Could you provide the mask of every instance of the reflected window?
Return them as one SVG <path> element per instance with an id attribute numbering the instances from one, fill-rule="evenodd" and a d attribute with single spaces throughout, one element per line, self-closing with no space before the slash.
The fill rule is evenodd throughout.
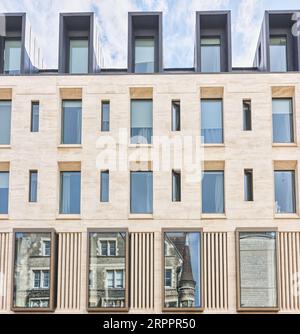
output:
<path id="1" fill-rule="evenodd" d="M 88 46 L 89 42 L 88 39 L 81 38 L 83 39 L 70 39 L 70 44 L 69 65 L 69 73 L 78 74 L 88 73 Z"/>
<path id="2" fill-rule="evenodd" d="M 220 72 L 221 70 L 221 64 L 220 60 L 221 58 L 220 54 L 221 50 L 221 42 L 219 37 L 205 37 L 201 38 L 201 72 Z"/>
<path id="3" fill-rule="evenodd" d="M 275 209 L 276 213 L 296 213 L 296 201 L 295 180 L 295 171 L 275 171 Z"/>
<path id="4" fill-rule="evenodd" d="M 18 74 L 20 73 L 21 63 L 21 40 L 12 38 L 10 39 L 5 39 L 4 46 L 4 73 L 7 74 Z"/>
<path id="5" fill-rule="evenodd" d="M 222 100 L 202 99 L 201 102 L 201 136 L 203 144 L 219 144 L 223 143 L 223 113 Z"/>
<path id="6" fill-rule="evenodd" d="M 164 245 L 168 247 L 168 252 L 165 251 L 164 262 L 165 281 L 164 294 L 164 308 L 202 308 L 201 299 L 201 236 L 199 232 L 165 232 L 164 237 Z"/>
<path id="7" fill-rule="evenodd" d="M 287 70 L 287 38 L 283 36 L 280 37 L 272 36 L 270 38 L 270 68 L 271 72 L 286 72 Z"/>
<path id="8" fill-rule="evenodd" d="M 131 144 L 152 144 L 153 124 L 153 110 L 152 112 L 153 107 L 152 100 L 131 100 Z"/>
<path id="9" fill-rule="evenodd" d="M 202 213 L 209 214 L 220 214 L 224 213 L 224 171 L 204 171 L 202 181 Z"/>
<path id="10" fill-rule="evenodd" d="M 68 100 L 64 100 L 62 103 L 62 144 L 81 144 L 82 120 L 82 104 L 81 100 L 74 101 Z"/>
<path id="11" fill-rule="evenodd" d="M 123 308 L 127 307 L 126 292 L 126 269 L 126 257 L 127 237 L 126 232 L 89 232 L 89 271 L 93 276 L 93 284 L 89 284 L 88 306 L 90 309 L 109 308 Z"/>
<path id="12" fill-rule="evenodd" d="M 80 214 L 81 196 L 81 171 L 69 171 L 67 172 L 61 172 L 60 175 L 60 214 Z"/>
<path id="13" fill-rule="evenodd" d="M 9 194 L 9 172 L 0 172 L 0 214 L 8 214 L 8 210 Z"/>
<path id="14" fill-rule="evenodd" d="M 153 37 L 145 38 L 141 38 L 139 37 L 135 39 L 135 73 L 153 73 L 154 71 L 155 57 L 155 41 Z"/>
<path id="15" fill-rule="evenodd" d="M 53 240 L 54 242 L 54 232 L 15 232 L 15 245 L 13 299 L 13 309 L 53 309 L 53 291 L 51 291 L 51 281 L 54 277 L 53 268 L 51 267 Z M 45 257 L 45 242 L 48 242 L 47 249 L 48 255 Z"/>
<path id="16" fill-rule="evenodd" d="M 277 272 L 276 237 L 276 232 L 238 232 L 239 254 L 240 298 L 240 308 L 276 308 L 278 303 L 277 296 Z"/>
<path id="17" fill-rule="evenodd" d="M 290 143 L 294 142 L 294 136 L 293 113 L 293 101 L 290 97 L 285 99 L 272 99 L 272 108 L 273 130 L 273 143 Z"/>
<path id="18" fill-rule="evenodd" d="M 0 101 L 0 145 L 8 145 L 10 144 L 11 130 L 11 101 L 2 101 L 4 100 Z"/>
<path id="19" fill-rule="evenodd" d="M 153 213 L 153 172 L 144 172 L 138 171 L 136 172 L 131 172 L 130 183 L 130 208 L 131 213 L 138 214 L 149 214 Z"/>

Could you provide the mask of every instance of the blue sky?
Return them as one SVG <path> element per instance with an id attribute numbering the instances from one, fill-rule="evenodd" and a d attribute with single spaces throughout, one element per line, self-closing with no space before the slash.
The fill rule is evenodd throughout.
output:
<path id="1" fill-rule="evenodd" d="M 195 12 L 199 10 L 232 10 L 232 28 L 233 66 L 252 66 L 253 59 L 263 15 L 265 9 L 285 9 L 300 10 L 300 0 L 169 0 L 0 0 L 0 12 L 26 12 L 36 35 L 43 54 L 45 63 L 47 68 L 57 68 L 58 26 L 58 12 L 94 11 L 96 15 L 96 20 L 99 26 L 104 60 L 104 67 L 127 67 L 127 11 L 163 11 L 164 62 L 164 67 L 192 67 L 194 62 L 195 22 Z"/>

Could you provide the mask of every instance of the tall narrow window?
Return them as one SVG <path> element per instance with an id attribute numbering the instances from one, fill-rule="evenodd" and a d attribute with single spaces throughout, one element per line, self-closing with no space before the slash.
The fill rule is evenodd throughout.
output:
<path id="1" fill-rule="evenodd" d="M 238 254 L 239 278 L 239 310 L 246 309 L 274 309 L 278 307 L 277 288 L 277 257 L 276 250 L 276 232 L 248 232 L 237 232 L 237 241 L 239 250 Z"/>
<path id="2" fill-rule="evenodd" d="M 70 39 L 70 44 L 69 65 L 69 72 L 75 74 L 81 74 L 88 73 L 88 55 L 89 57 L 88 46 L 89 42 L 87 38 L 83 38 L 81 39 Z"/>
<path id="3" fill-rule="evenodd" d="M 223 143 L 223 113 L 222 100 L 217 100 L 201 99 L 201 132 L 202 142 L 205 144 L 218 144 Z"/>
<path id="4" fill-rule="evenodd" d="M 204 171 L 203 175 L 202 184 L 202 213 L 208 214 L 212 214 L 214 213 L 219 214 L 224 213 L 224 171 Z"/>
<path id="5" fill-rule="evenodd" d="M 82 104 L 81 100 L 73 100 L 75 101 L 68 100 L 64 100 L 62 104 L 63 109 L 62 112 L 62 144 L 81 144 L 82 120 Z"/>
<path id="6" fill-rule="evenodd" d="M 149 37 L 145 38 L 141 37 L 139 37 L 135 39 L 135 73 L 152 73 L 154 72 L 155 62 L 155 41 L 153 37 Z"/>
<path id="7" fill-rule="evenodd" d="M 142 214 L 151 214 L 153 211 L 153 172 L 144 172 L 138 171 L 140 172 L 131 172 L 130 192 L 130 203 L 131 213 Z"/>
<path id="8" fill-rule="evenodd" d="M 109 202 L 109 171 L 101 171 L 101 178 L 100 183 L 101 181 L 100 190 L 101 191 L 100 200 L 102 202 Z"/>
<path id="9" fill-rule="evenodd" d="M 201 40 L 201 71 L 204 72 L 220 72 L 221 70 L 221 54 L 220 56 L 221 50 L 221 42 L 219 37 L 202 37 Z"/>
<path id="10" fill-rule="evenodd" d="M 60 214 L 80 214 L 81 192 L 81 173 L 78 171 L 68 172 L 61 172 L 60 179 L 61 177 L 60 188 L 61 186 L 60 193 Z"/>
<path id="11" fill-rule="evenodd" d="M 172 101 L 172 131 L 180 131 L 181 127 L 180 114 L 181 114 L 180 101 Z"/>
<path id="12" fill-rule="evenodd" d="M 296 213 L 296 201 L 295 178 L 295 171 L 288 171 L 275 171 L 275 205 L 276 213 Z"/>
<path id="13" fill-rule="evenodd" d="M 4 44 L 4 73 L 7 74 L 18 74 L 20 73 L 21 63 L 21 41 L 20 39 L 12 38 L 6 38 Z"/>
<path id="14" fill-rule="evenodd" d="M 110 130 L 110 102 L 108 101 L 102 101 L 101 110 L 101 130 L 102 132 L 106 132 Z"/>
<path id="15" fill-rule="evenodd" d="M 29 202 L 37 202 L 37 192 L 38 176 L 38 172 L 33 170 L 29 172 Z"/>
<path id="16" fill-rule="evenodd" d="M 164 265 L 163 272 L 165 273 L 164 286 L 164 308 L 169 310 L 172 309 L 194 309 L 198 309 L 202 307 L 201 274 L 201 232 L 174 232 L 164 232 L 164 247 L 169 249 L 164 251 Z"/>
<path id="17" fill-rule="evenodd" d="M 0 145 L 8 145 L 10 144 L 11 130 L 11 101 L 0 101 Z"/>
<path id="18" fill-rule="evenodd" d="M 173 170 L 172 173 L 172 201 L 175 202 L 180 202 L 181 200 L 181 173 L 182 172 Z"/>
<path id="19" fill-rule="evenodd" d="M 131 144 L 152 144 L 153 122 L 153 113 L 152 111 L 153 107 L 152 100 L 131 100 Z"/>
<path id="20" fill-rule="evenodd" d="M 39 102 L 32 102 L 31 107 L 31 132 L 38 132 L 39 130 Z"/>
<path id="21" fill-rule="evenodd" d="M 245 169 L 244 172 L 244 200 L 247 201 L 253 201 L 253 170 L 251 169 Z"/>
<path id="22" fill-rule="evenodd" d="M 246 131 L 251 131 L 252 129 L 252 125 L 251 104 L 251 100 L 243 100 L 243 130 Z"/>
<path id="23" fill-rule="evenodd" d="M 270 39 L 270 68 L 271 72 L 286 72 L 287 70 L 287 38 L 284 36 L 271 36 Z"/>
<path id="24" fill-rule="evenodd" d="M 8 209 L 9 191 L 9 172 L 0 172 L 0 214 L 8 214 Z"/>
<path id="25" fill-rule="evenodd" d="M 294 142 L 294 136 L 293 113 L 293 100 L 290 98 L 279 99 L 277 98 L 272 100 L 273 127 L 273 143 L 290 143 Z"/>

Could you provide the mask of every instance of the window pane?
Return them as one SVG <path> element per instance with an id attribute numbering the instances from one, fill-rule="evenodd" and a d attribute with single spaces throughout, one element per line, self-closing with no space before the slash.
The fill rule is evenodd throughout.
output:
<path id="1" fill-rule="evenodd" d="M 172 171 L 172 201 L 175 202 L 180 202 L 181 200 L 181 174 L 180 172 Z"/>
<path id="2" fill-rule="evenodd" d="M 9 189 L 9 172 L 0 172 L 0 214 L 8 214 L 8 207 Z"/>
<path id="3" fill-rule="evenodd" d="M 21 60 L 21 40 L 13 39 L 9 39 L 5 40 L 4 63 L 4 73 L 9 74 L 19 74 L 20 72 Z"/>
<path id="4" fill-rule="evenodd" d="M 180 131 L 180 101 L 173 101 L 172 104 L 172 131 Z"/>
<path id="5" fill-rule="evenodd" d="M 102 106 L 101 121 L 101 131 L 109 131 L 110 113 L 110 103 L 108 102 L 102 102 Z"/>
<path id="6" fill-rule="evenodd" d="M 11 130 L 11 101 L 0 101 L 0 145 L 8 145 L 10 144 Z"/>
<path id="7" fill-rule="evenodd" d="M 61 190 L 60 195 L 61 193 L 60 206 L 60 214 L 80 214 L 80 209 L 81 187 L 81 172 L 61 172 Z"/>
<path id="8" fill-rule="evenodd" d="M 222 100 L 207 100 L 201 99 L 201 135 L 203 143 L 211 144 L 216 143 L 223 143 L 223 121 Z"/>
<path id="9" fill-rule="evenodd" d="M 46 239 L 51 240 L 51 233 L 26 233 L 18 232 L 15 236 L 15 248 L 14 271 L 14 285 L 13 306 L 17 308 L 39 308 L 43 307 L 48 308 L 50 307 L 50 271 L 51 257 L 43 257 L 43 240 Z M 36 289 L 40 289 L 37 294 Z"/>
<path id="10" fill-rule="evenodd" d="M 220 57 L 220 39 L 218 38 L 202 38 L 201 41 L 201 71 L 204 72 L 219 72 L 221 71 L 220 66 L 221 68 Z"/>
<path id="11" fill-rule="evenodd" d="M 135 41 L 135 72 L 138 73 L 153 73 L 154 71 L 154 60 L 155 54 L 154 56 L 155 45 L 154 38 L 136 38 Z"/>
<path id="12" fill-rule="evenodd" d="M 32 102 L 31 111 L 31 132 L 38 132 L 39 130 L 39 102 Z"/>
<path id="13" fill-rule="evenodd" d="M 152 133 L 153 123 L 152 108 L 153 108 L 152 104 L 152 100 L 131 100 L 131 144 L 152 144 Z"/>
<path id="14" fill-rule="evenodd" d="M 272 307 L 277 307 L 277 294 L 276 259 L 276 232 L 243 232 L 239 233 L 240 253 L 240 306 L 245 308 Z"/>
<path id="15" fill-rule="evenodd" d="M 109 245 L 110 253 L 111 256 L 116 256 L 116 242 L 114 241 L 109 241 Z"/>
<path id="16" fill-rule="evenodd" d="M 270 37 L 270 68 L 271 72 L 286 72 L 287 70 L 287 56 L 286 52 L 287 48 L 287 42 L 286 37 Z"/>
<path id="17" fill-rule="evenodd" d="M 76 74 L 84 73 L 88 73 L 88 39 L 72 39 L 71 38 L 70 43 L 69 72 L 72 73 L 78 73 Z"/>
<path id="18" fill-rule="evenodd" d="M 206 171 L 203 173 L 202 186 L 202 213 L 224 213 L 224 171 Z"/>
<path id="19" fill-rule="evenodd" d="M 276 213 L 296 213 L 296 203 L 295 182 L 295 171 L 275 171 L 275 201 Z"/>
<path id="20" fill-rule="evenodd" d="M 248 101 L 244 100 L 243 103 L 243 130 L 246 131 L 251 131 L 252 129 L 252 125 L 251 108 L 251 101 Z"/>
<path id="21" fill-rule="evenodd" d="M 251 170 L 245 170 L 244 173 L 244 200 L 247 201 L 253 201 L 253 171 Z"/>
<path id="22" fill-rule="evenodd" d="M 292 99 L 273 99 L 272 102 L 273 124 L 273 143 L 290 143 L 294 141 L 293 118 L 293 103 Z"/>
<path id="23" fill-rule="evenodd" d="M 101 202 L 108 202 L 109 200 L 109 171 L 102 171 L 101 174 L 101 194 L 100 198 Z"/>
<path id="24" fill-rule="evenodd" d="M 81 144 L 82 112 L 82 101 L 63 101 L 63 105 L 62 126 L 62 144 Z"/>
<path id="25" fill-rule="evenodd" d="M 164 237 L 165 241 L 165 247 L 168 246 L 168 252 L 165 252 L 164 260 L 165 272 L 164 306 L 167 308 L 197 308 L 201 307 L 201 263 L 200 232 L 167 232 Z"/>
<path id="26" fill-rule="evenodd" d="M 152 172 L 131 172 L 131 213 L 138 213 L 145 214 L 149 213 L 149 214 L 153 212 L 153 177 Z"/>
<path id="27" fill-rule="evenodd" d="M 29 183 L 30 181 L 29 188 L 29 202 L 37 202 L 37 189 L 38 175 L 37 171 L 30 171 L 30 178 Z"/>
<path id="28" fill-rule="evenodd" d="M 115 232 L 89 233 L 89 234 L 89 270 L 94 273 L 94 282 L 93 286 L 89 286 L 88 304 L 89 308 L 94 308 L 117 307 L 122 308 L 126 306 L 125 297 L 125 291 L 126 253 L 126 232 Z M 114 239 L 116 243 L 116 256 L 100 256 L 98 251 L 99 245 L 104 239 L 109 240 Z"/>

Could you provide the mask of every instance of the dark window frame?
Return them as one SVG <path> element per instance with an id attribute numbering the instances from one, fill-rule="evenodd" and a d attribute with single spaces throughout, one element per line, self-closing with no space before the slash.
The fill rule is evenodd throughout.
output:
<path id="1" fill-rule="evenodd" d="M 243 102 L 243 131 L 252 131 L 252 103 L 251 99 L 244 99 Z"/>
<path id="2" fill-rule="evenodd" d="M 244 201 L 247 202 L 253 202 L 254 200 L 254 196 L 253 173 L 253 169 L 244 169 Z M 248 177 L 250 174 L 250 183 Z"/>
<path id="3" fill-rule="evenodd" d="M 38 170 L 30 170 L 29 173 L 29 197 L 28 199 L 30 203 L 37 203 L 38 201 Z M 34 200 L 32 197 L 32 175 L 35 174 L 36 174 L 36 197 Z"/>
<path id="4" fill-rule="evenodd" d="M 38 133 L 39 131 L 40 114 L 40 102 L 38 101 L 31 101 L 31 117 L 30 132 L 33 133 Z M 36 127 L 34 127 L 34 106 L 38 106 L 38 118 Z"/>
<path id="5" fill-rule="evenodd" d="M 110 100 L 102 100 L 101 103 L 101 132 L 109 132 L 110 130 Z M 103 109 L 105 105 L 108 105 L 108 127 L 106 128 L 104 127 L 103 110 L 105 109 Z"/>

